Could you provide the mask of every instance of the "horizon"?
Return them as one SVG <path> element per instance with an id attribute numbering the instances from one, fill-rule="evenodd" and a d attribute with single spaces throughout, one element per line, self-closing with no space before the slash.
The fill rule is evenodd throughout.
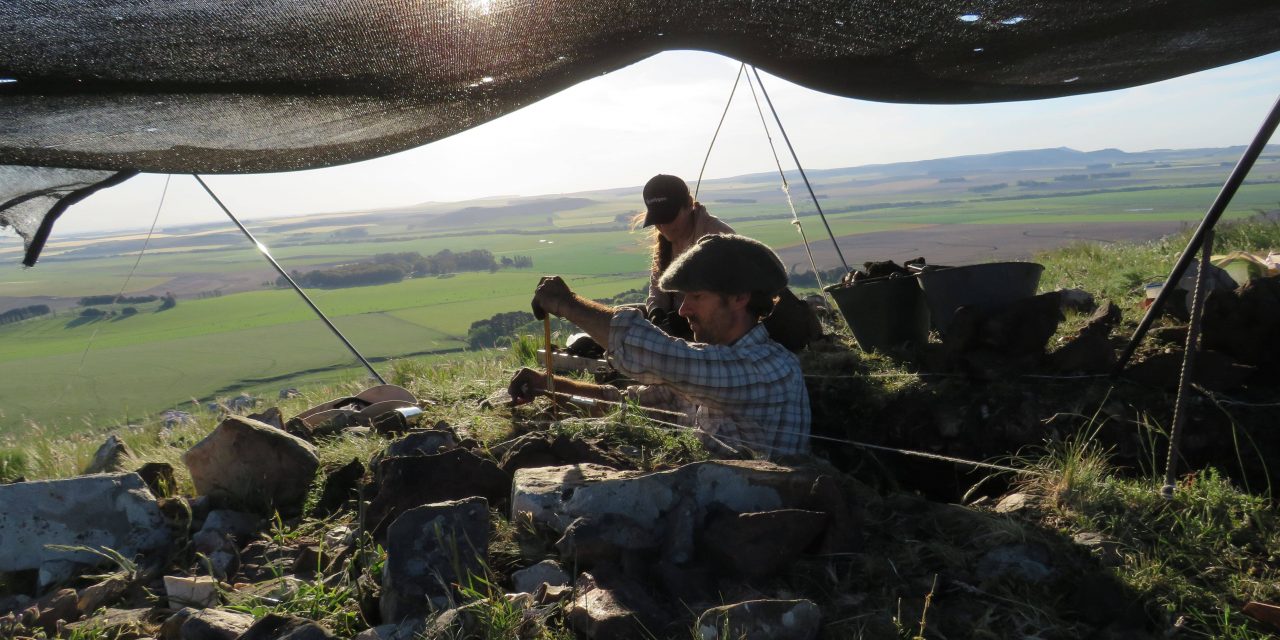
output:
<path id="1" fill-rule="evenodd" d="M 565 192 L 522 194 L 496 194 L 459 200 L 425 201 L 375 208 L 326 210 L 299 214 L 266 215 L 252 218 L 256 221 L 273 221 L 384 212 L 432 206 L 463 205 L 473 206 L 491 200 L 555 198 L 634 188 L 638 194 L 643 185 L 635 184 Z M 1205 149 L 1222 150 L 1245 147 L 1245 144 L 1208 147 L 1153 148 L 1128 151 L 1112 147 L 1084 150 L 1067 146 L 1015 149 L 986 153 L 951 155 L 884 163 L 870 163 L 846 166 L 805 169 L 809 173 L 887 167 L 935 161 L 996 156 L 1007 154 L 1062 150 L 1085 154 L 1113 151 L 1134 155 L 1148 153 L 1193 151 Z M 64 238 L 110 238 L 125 232 L 135 233 L 146 232 L 149 227 L 124 227 L 94 231 L 63 232 Z M 213 220 L 157 226 L 156 232 L 166 231 L 193 230 L 222 224 L 227 221 L 220 216 Z M 702 182 L 716 182 L 776 174 L 776 168 L 772 171 L 759 171 L 729 176 L 704 178 Z M 1263 151 L 1280 151 L 1280 143 L 1268 143 Z M 794 168 L 785 168 L 789 176 L 799 172 Z M 452 212 L 426 213 L 422 215 L 445 215 Z M 0 236 L 0 241 L 8 239 Z"/>
<path id="2" fill-rule="evenodd" d="M 203 176 L 241 221 L 374 211 L 502 198 L 528 198 L 640 187 L 654 173 L 675 173 L 693 185 L 740 64 L 735 60 L 701 51 L 664 52 L 622 69 L 581 83 L 517 111 L 442 140 L 388 156 L 335 167 L 283 173 Z M 1168 149 L 1220 148 L 1248 144 L 1275 98 L 1274 78 L 1280 77 L 1280 53 L 1129 89 L 1042 100 L 962 105 L 928 105 L 883 103 L 832 96 L 760 72 L 806 172 L 1063 147 L 1087 153 L 1111 148 L 1130 153 Z M 160 204 L 167 176 L 144 173 L 73 206 L 57 224 L 52 239 L 149 228 Z M 740 83 L 707 164 L 705 181 L 777 171 L 747 83 Z M 157 229 L 229 222 L 189 176 L 175 175 L 169 183 Z M 770 119 L 769 130 L 784 170 L 796 170 L 781 136 Z M 12 230 L 5 228 L 0 243 L 17 240 Z"/>

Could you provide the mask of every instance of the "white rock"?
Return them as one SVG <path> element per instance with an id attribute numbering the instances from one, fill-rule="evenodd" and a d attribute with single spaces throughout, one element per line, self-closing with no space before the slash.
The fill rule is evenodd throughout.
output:
<path id="1" fill-rule="evenodd" d="M 86 551 L 64 551 L 52 549 L 46 545 L 63 545 L 115 551 L 127 558 L 160 547 L 169 541 L 169 532 L 156 501 L 141 478 L 135 472 L 77 477 L 69 479 L 18 483 L 0 486 L 0 573 L 40 568 L 40 584 L 45 585 L 70 577 L 80 565 L 98 566 L 106 562 L 102 556 Z"/>

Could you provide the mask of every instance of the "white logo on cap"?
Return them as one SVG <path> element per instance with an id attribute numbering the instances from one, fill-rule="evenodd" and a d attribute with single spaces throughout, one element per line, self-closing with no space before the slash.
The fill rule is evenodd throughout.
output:
<path id="1" fill-rule="evenodd" d="M 662 196 L 664 197 L 657 197 L 651 198 L 645 201 L 646 205 L 650 205 L 667 201 L 669 197 Z"/>

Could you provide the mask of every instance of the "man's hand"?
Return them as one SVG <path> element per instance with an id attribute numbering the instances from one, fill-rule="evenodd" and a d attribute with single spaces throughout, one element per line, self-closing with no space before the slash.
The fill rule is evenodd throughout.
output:
<path id="1" fill-rule="evenodd" d="M 544 276 L 539 280 L 532 302 L 533 312 L 536 318 L 543 319 L 548 312 L 558 316 L 563 316 L 564 305 L 573 299 L 573 293 L 560 276 Z"/>
<path id="2" fill-rule="evenodd" d="M 546 387 L 546 375 L 528 368 L 523 368 L 513 376 L 509 384 L 508 393 L 511 397 L 513 406 L 524 404 L 532 401 L 538 393 L 545 391 Z"/>

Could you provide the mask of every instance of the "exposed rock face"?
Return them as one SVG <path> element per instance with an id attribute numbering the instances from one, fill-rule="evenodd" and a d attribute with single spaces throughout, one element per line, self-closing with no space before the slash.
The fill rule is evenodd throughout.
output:
<path id="1" fill-rule="evenodd" d="M 110 548 L 127 557 L 162 547 L 170 540 L 170 533 L 155 499 L 137 474 L 126 473 L 87 476 L 62 480 L 15 483 L 0 487 L 0 572 L 40 569 L 39 583 L 43 586 L 70 577 L 78 565 L 98 566 L 104 559 L 94 553 L 59 551 L 45 545 L 71 545 L 97 549 Z"/>
<path id="2" fill-rule="evenodd" d="M 312 513 L 314 517 L 323 518 L 338 510 L 347 500 L 358 497 L 359 482 L 365 472 L 365 467 L 359 460 L 353 458 L 351 462 L 326 476 L 321 496 Z"/>
<path id="3" fill-rule="evenodd" d="M 512 519 L 528 520 L 562 533 L 579 517 L 598 517 L 608 513 L 624 516 L 642 524 L 661 522 L 665 514 L 677 512 L 686 497 L 696 512 L 714 506 L 738 513 L 766 511 L 797 506 L 806 500 L 817 475 L 807 470 L 787 468 L 763 461 L 714 461 L 690 464 L 674 470 L 652 473 L 621 471 L 588 464 L 556 467 L 528 468 L 517 471 L 512 489 Z"/>
<path id="4" fill-rule="evenodd" d="M 411 617 L 420 617 L 432 611 L 448 608 L 453 584 L 466 584 L 470 575 L 483 576 L 483 563 L 487 557 L 490 525 L 487 500 L 478 496 L 464 500 L 426 505 L 407 510 L 388 527 L 386 547 L 387 559 L 383 570 L 380 608 L 383 622 L 394 624 Z"/>
<path id="5" fill-rule="evenodd" d="M 793 562 L 826 529 L 827 514 L 797 509 L 785 509 L 768 512 L 734 514 L 724 513 L 711 518 L 701 535 L 702 546 L 719 565 L 737 575 L 751 577 L 763 577 L 775 574 Z"/>
<path id="6" fill-rule="evenodd" d="M 737 640 L 810 640 L 816 637 L 820 629 L 821 615 L 816 604 L 808 600 L 757 600 L 709 609 L 699 617 L 697 624 L 697 637 L 703 640 L 717 640 L 721 638 L 733 638 Z"/>
<path id="7" fill-rule="evenodd" d="M 197 492 L 223 503 L 264 513 L 276 510 L 286 513 L 295 512 L 301 507 L 319 464 L 315 446 L 263 423 L 237 416 L 229 416 L 212 433 L 185 453 L 183 459 L 190 472 Z"/>
<path id="8" fill-rule="evenodd" d="M 371 492 L 377 491 L 364 515 L 364 527 L 380 541 L 388 526 L 406 510 L 423 505 L 480 496 L 492 503 L 505 502 L 511 487 L 510 476 L 500 470 L 496 464 L 464 449 L 455 449 L 438 455 L 386 458 L 380 461 L 375 469 L 376 484 L 369 487 Z"/>

